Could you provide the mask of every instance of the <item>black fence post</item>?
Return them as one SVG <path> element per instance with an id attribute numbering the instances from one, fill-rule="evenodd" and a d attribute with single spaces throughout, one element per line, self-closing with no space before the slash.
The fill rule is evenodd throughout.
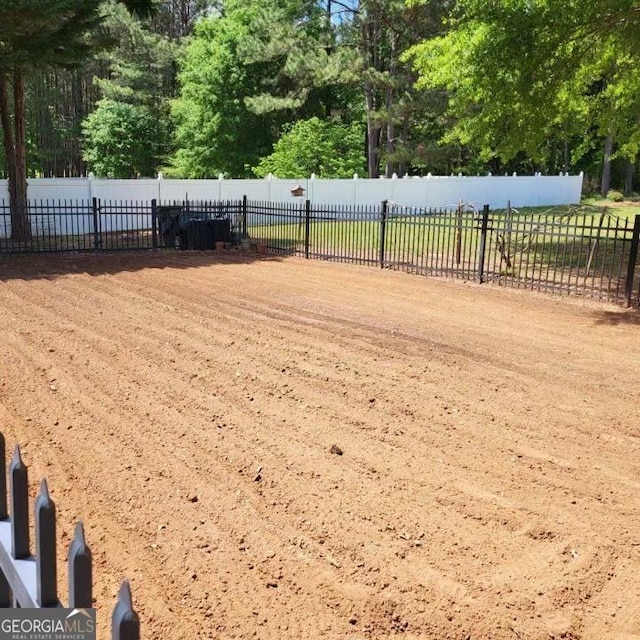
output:
<path id="1" fill-rule="evenodd" d="M 152 247 L 155 252 L 158 248 L 158 229 L 157 200 L 152 198 L 151 204 L 152 226 Z"/>
<path id="2" fill-rule="evenodd" d="M 55 506 L 49 495 L 46 480 L 42 479 L 40 491 L 35 504 L 36 567 L 37 585 L 37 600 L 40 607 L 48 607 L 56 605 L 58 601 L 57 596 L 56 536 L 56 515 Z"/>
<path id="3" fill-rule="evenodd" d="M 481 232 L 478 253 L 478 261 L 477 268 L 478 278 L 480 283 L 484 283 L 484 268 L 486 248 L 489 213 L 489 205 L 484 205 L 483 209 L 481 227 Z"/>
<path id="4" fill-rule="evenodd" d="M 84 530 L 82 522 L 78 522 L 76 526 L 74 537 L 69 549 L 68 569 L 69 589 L 69 607 L 74 608 L 92 608 L 92 555 L 90 550 L 85 541 Z"/>
<path id="5" fill-rule="evenodd" d="M 99 204 L 98 199 L 94 197 L 92 200 L 92 207 L 94 230 L 94 250 L 98 250 L 101 244 L 100 239 L 99 216 Z"/>
<path id="6" fill-rule="evenodd" d="M 29 546 L 28 497 L 28 476 L 27 469 L 21 458 L 19 446 L 16 445 L 9 470 L 11 507 L 11 531 L 12 555 L 14 559 L 24 559 L 30 556 Z"/>
<path id="7" fill-rule="evenodd" d="M 140 627 L 139 618 L 132 605 L 132 598 L 129 583 L 125 580 L 122 584 L 118 594 L 118 600 L 112 616 L 112 640 L 139 640 L 140 636 Z"/>
<path id="8" fill-rule="evenodd" d="M 630 307 L 633 290 L 635 271 L 637 261 L 639 241 L 640 241 L 640 214 L 636 214 L 635 219 L 631 244 L 626 282 L 625 285 L 625 301 L 626 307 Z"/>
<path id="9" fill-rule="evenodd" d="M 305 258 L 309 260 L 310 234 L 311 203 L 308 198 L 305 203 L 305 231 L 304 238 Z"/>
<path id="10" fill-rule="evenodd" d="M 243 194 L 242 207 L 242 212 L 241 227 L 242 225 L 241 234 L 241 238 L 247 238 L 247 217 L 248 205 L 247 196 Z"/>
<path id="11" fill-rule="evenodd" d="M 383 199 L 380 220 L 380 237 L 379 256 L 379 260 L 380 268 L 384 269 L 385 257 L 386 233 L 386 228 L 388 205 L 388 201 Z"/>

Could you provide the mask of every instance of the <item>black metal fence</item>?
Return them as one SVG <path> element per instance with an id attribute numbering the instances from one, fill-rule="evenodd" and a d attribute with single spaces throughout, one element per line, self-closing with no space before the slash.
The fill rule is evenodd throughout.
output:
<path id="1" fill-rule="evenodd" d="M 12 236 L 10 206 L 0 203 L 0 253 L 172 248 L 206 249 L 233 244 L 272 253 L 370 265 L 428 275 L 452 277 L 526 289 L 569 294 L 629 305 L 640 303 L 637 269 L 640 215 L 634 221 L 609 215 L 605 209 L 579 207 L 520 212 L 509 207 L 503 210 L 476 209 L 462 204 L 452 209 L 420 209 L 401 207 L 384 202 L 377 206 L 339 206 L 313 205 L 308 201 L 277 203 L 248 201 L 246 197 L 242 201 L 162 203 L 152 202 L 33 202 L 29 204 L 30 234 L 26 239 Z"/>
<path id="2" fill-rule="evenodd" d="M 161 248 L 192 248 L 196 249 L 213 248 L 216 241 L 231 242 L 231 222 L 237 220 L 243 202 L 205 202 L 195 201 L 158 205 L 157 201 L 104 201 L 95 198 L 91 201 L 30 201 L 28 208 L 29 222 L 27 235 L 23 238 L 13 233 L 12 218 L 9 203 L 0 201 L 0 254 L 108 250 L 149 250 Z"/>
<path id="3" fill-rule="evenodd" d="M 308 201 L 299 204 L 247 203 L 248 232 L 253 241 L 266 247 L 269 252 L 294 254 L 312 258 L 372 265 L 426 275 L 453 277 L 539 291 L 572 294 L 604 301 L 639 305 L 640 289 L 633 284 L 638 281 L 638 243 L 640 235 L 640 215 L 633 221 L 610 215 L 605 209 L 580 207 L 521 212 L 511 208 L 493 211 L 486 206 L 479 210 L 463 204 L 452 210 L 405 208 L 384 202 L 378 207 L 312 206 Z"/>
<path id="4" fill-rule="evenodd" d="M 0 608 L 39 608 L 62 607 L 57 591 L 56 530 L 56 513 L 55 506 L 49 495 L 46 480 L 42 480 L 39 493 L 35 502 L 35 558 L 31 553 L 30 546 L 28 471 L 16 446 L 8 472 L 9 486 L 9 505 L 7 501 L 7 477 L 4 436 L 0 433 Z M 93 608 L 92 581 L 92 554 L 85 541 L 83 525 L 79 522 L 69 549 L 68 560 L 69 608 Z M 140 625 L 138 615 L 133 609 L 129 582 L 123 581 L 112 617 L 112 640 L 140 640 Z"/>

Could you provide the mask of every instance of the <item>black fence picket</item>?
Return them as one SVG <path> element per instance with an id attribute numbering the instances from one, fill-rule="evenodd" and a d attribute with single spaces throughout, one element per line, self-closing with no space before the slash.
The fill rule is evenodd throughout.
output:
<path id="1" fill-rule="evenodd" d="M 22 459 L 19 447 L 15 447 L 8 473 L 9 481 L 9 499 L 7 503 L 7 484 L 4 435 L 0 434 L 0 608 L 29 608 L 62 607 L 57 591 L 56 532 L 56 512 L 54 503 L 50 496 L 46 480 L 41 481 L 40 489 L 34 505 L 35 529 L 35 557 L 31 555 L 29 533 L 28 470 Z M 69 608 L 89 608 L 93 607 L 92 574 L 92 554 L 85 540 L 83 524 L 78 522 L 68 554 Z M 112 640 L 140 640 L 140 625 L 139 618 L 133 607 L 129 583 L 125 580 L 120 589 L 112 618 Z M 10 515 L 6 505 L 10 504 Z"/>

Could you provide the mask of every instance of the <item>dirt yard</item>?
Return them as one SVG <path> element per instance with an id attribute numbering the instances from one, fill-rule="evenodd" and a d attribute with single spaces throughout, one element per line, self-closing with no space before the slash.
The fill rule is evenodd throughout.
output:
<path id="1" fill-rule="evenodd" d="M 77 519 L 83 519 L 95 560 L 94 579 L 101 640 L 109 638 L 108 622 L 120 580 L 129 576 L 145 639 L 163 640 L 251 638 L 281 640 L 409 638 L 450 640 L 640 639 L 640 314 L 610 307 L 353 266 L 304 261 L 181 254 L 17 258 L 0 262 L 0 423 L 9 444 L 21 442 L 33 489 L 45 475 L 58 509 L 62 559 Z"/>

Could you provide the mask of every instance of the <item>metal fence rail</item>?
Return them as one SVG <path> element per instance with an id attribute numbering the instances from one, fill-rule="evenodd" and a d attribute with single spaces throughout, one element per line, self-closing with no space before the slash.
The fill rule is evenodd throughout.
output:
<path id="1" fill-rule="evenodd" d="M 152 250 L 164 248 L 213 249 L 214 239 L 237 245 L 253 244 L 259 251 L 376 266 L 419 274 L 459 278 L 533 290 L 576 295 L 629 305 L 640 303 L 640 289 L 636 286 L 640 216 L 632 221 L 609 215 L 605 209 L 589 208 L 519 212 L 512 208 L 490 211 L 486 205 L 481 211 L 462 204 L 452 210 L 400 207 L 384 201 L 378 206 L 311 205 L 309 201 L 296 200 L 283 203 L 248 201 L 246 197 L 239 201 L 164 202 L 66 201 L 29 202 L 29 237 L 17 238 L 12 232 L 10 206 L 0 202 L 0 254 L 98 250 Z"/>
<path id="2" fill-rule="evenodd" d="M 56 532 L 56 510 L 48 491 L 46 480 L 42 480 L 39 493 L 35 502 L 35 557 L 31 554 L 30 545 L 28 471 L 21 457 L 19 446 L 15 448 L 8 472 L 9 486 L 9 503 L 7 499 L 7 477 L 5 443 L 4 435 L 0 434 L 0 608 L 57 608 L 63 606 L 58 597 L 57 589 Z M 68 560 L 69 608 L 93 608 L 92 583 L 92 554 L 85 541 L 83 525 L 79 522 L 69 549 Z M 129 582 L 123 581 L 112 617 L 112 640 L 140 640 L 140 625 L 138 615 L 133 609 Z"/>

